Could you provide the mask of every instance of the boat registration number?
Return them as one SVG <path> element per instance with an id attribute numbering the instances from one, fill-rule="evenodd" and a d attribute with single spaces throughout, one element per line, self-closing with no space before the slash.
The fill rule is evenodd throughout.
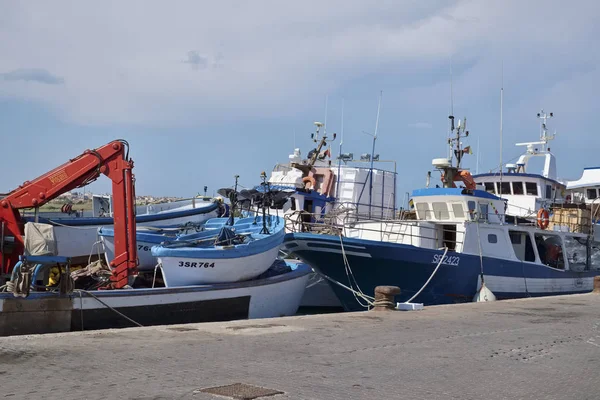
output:
<path id="1" fill-rule="evenodd" d="M 212 262 L 213 263 L 205 262 L 189 262 L 179 261 L 179 267 L 198 268 L 214 268 L 216 263 Z"/>
<path id="2" fill-rule="evenodd" d="M 458 266 L 460 261 L 460 257 L 456 256 L 443 256 L 443 261 L 442 259 L 442 255 L 440 254 L 435 254 L 433 257 L 432 263 L 436 264 L 440 263 L 440 260 L 442 260 L 441 263 L 442 264 L 454 266 Z"/>
<path id="3" fill-rule="evenodd" d="M 138 245 L 138 251 L 150 251 L 151 247 L 152 246 L 142 245 Z"/>

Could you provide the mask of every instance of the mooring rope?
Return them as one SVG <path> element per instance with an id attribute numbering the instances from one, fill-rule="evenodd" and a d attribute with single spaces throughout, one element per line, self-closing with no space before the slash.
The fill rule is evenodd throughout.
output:
<path id="1" fill-rule="evenodd" d="M 139 323 L 128 317 L 114 308 L 107 304 L 95 295 L 92 293 L 88 291 L 80 289 L 75 289 L 74 292 L 79 292 L 81 297 L 81 293 L 84 293 L 95 299 L 100 303 L 109 309 L 122 317 L 135 325 L 139 327 L 143 327 L 143 325 Z"/>
<path id="2" fill-rule="evenodd" d="M 445 250 L 436 267 L 432 273 L 429 278 L 417 293 L 414 295 L 408 300 L 403 303 L 409 303 L 413 300 L 422 292 L 432 279 L 435 275 L 442 264 L 443 261 L 447 253 L 449 247 L 445 247 Z"/>

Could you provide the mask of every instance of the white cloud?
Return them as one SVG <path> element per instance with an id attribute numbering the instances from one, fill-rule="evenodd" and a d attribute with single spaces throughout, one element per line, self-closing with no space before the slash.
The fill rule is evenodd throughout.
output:
<path id="1" fill-rule="evenodd" d="M 0 80 L 1 95 L 41 101 L 53 107 L 68 120 L 84 124 L 183 124 L 228 115 L 242 116 L 287 113 L 314 100 L 314 96 L 332 92 L 358 77 L 381 72 L 407 74 L 405 86 L 410 87 L 410 72 L 448 64 L 451 55 L 457 65 L 467 62 L 473 64 L 457 79 L 456 98 L 473 99 L 496 84 L 489 77 L 497 74 L 499 59 L 505 59 L 505 75 L 508 82 L 525 69 L 542 74 L 568 68 L 576 52 L 581 62 L 596 62 L 598 57 L 589 47 L 595 13 L 582 11 L 596 6 L 593 1 L 576 2 L 569 8 L 559 1 L 503 2 L 467 1 L 446 2 L 396 1 L 365 2 L 360 0 L 322 2 L 310 1 L 293 3 L 271 0 L 244 3 L 230 1 L 206 2 L 183 0 L 174 3 L 141 1 L 74 2 L 62 1 L 29 3 L 5 1 L 0 19 L 0 35 L 11 40 L 0 40 L 0 73 L 37 68 L 46 70 L 65 80 L 63 85 L 34 85 L 30 82 Z M 533 83 L 554 87 L 554 82 L 538 81 L 533 77 Z M 432 92 L 439 89 L 433 81 L 429 87 Z"/>

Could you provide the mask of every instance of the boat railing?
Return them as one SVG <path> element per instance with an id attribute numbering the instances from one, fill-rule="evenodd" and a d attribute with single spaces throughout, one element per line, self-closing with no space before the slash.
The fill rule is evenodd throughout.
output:
<path id="1" fill-rule="evenodd" d="M 457 223 L 423 225 L 423 221 L 411 220 L 367 218 L 358 219 L 356 214 L 345 214 L 340 212 L 324 214 L 309 213 L 305 211 L 298 211 L 284 216 L 288 232 L 301 232 L 342 236 L 416 245 L 435 248 L 447 246 L 451 251 L 463 244 L 463 233 L 457 229 Z"/>

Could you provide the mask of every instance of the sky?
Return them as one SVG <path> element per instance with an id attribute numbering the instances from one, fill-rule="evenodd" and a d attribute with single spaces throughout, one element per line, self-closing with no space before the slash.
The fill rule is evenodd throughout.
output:
<path id="1" fill-rule="evenodd" d="M 539 139 L 539 121 L 535 115 L 543 109 L 556 115 L 547 125 L 558 133 L 551 144 L 561 179 L 578 179 L 584 167 L 600 165 L 597 126 L 600 52 L 598 48 L 600 4 L 592 0 L 556 1 L 495 1 L 344 0 L 288 2 L 273 0 L 208 2 L 204 1 L 35 1 L 19 2 L 0 0 L 0 132 L 2 138 L 0 164 L 0 192 L 5 192 L 52 169 L 89 148 L 97 148 L 117 138 L 130 142 L 138 195 L 193 197 L 207 186 L 210 195 L 219 188 L 231 186 L 236 173 L 244 187 L 257 185 L 261 171 L 269 172 L 277 162 L 286 162 L 295 145 L 307 153 L 313 145 L 310 139 L 314 121 L 326 122 L 328 132 L 339 134 L 331 147 L 336 156 L 343 126 L 343 152 L 370 153 L 380 93 L 381 103 L 376 152 L 383 159 L 398 161 L 398 196 L 423 186 L 433 158 L 445 157 L 451 102 L 456 119 L 466 117 L 470 136 L 463 142 L 475 151 L 463 164 L 475 173 L 496 169 L 500 162 L 500 90 L 503 86 L 503 161 L 512 163 L 522 151 L 514 143 Z M 102 177 L 87 189 L 99 193 L 111 190 L 109 180 Z"/>

